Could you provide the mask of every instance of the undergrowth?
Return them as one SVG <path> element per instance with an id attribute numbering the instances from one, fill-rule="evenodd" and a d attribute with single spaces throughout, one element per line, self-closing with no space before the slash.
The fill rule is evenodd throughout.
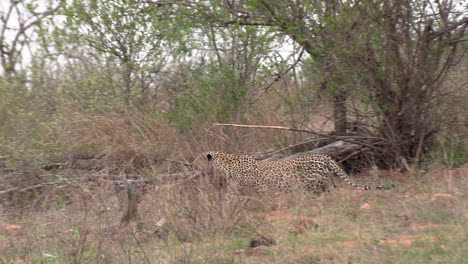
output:
<path id="1" fill-rule="evenodd" d="M 183 117 L 138 107 L 122 110 L 108 109 L 91 110 L 63 104 L 52 110 L 44 108 L 40 112 L 23 105 L 3 115 L 9 118 L 1 121 L 0 144 L 0 263 L 461 263 L 468 262 L 466 236 L 466 170 L 466 141 L 463 137 L 463 128 L 447 136 L 440 134 L 435 140 L 431 159 L 411 167 L 409 172 L 373 170 L 372 177 L 362 177 L 373 185 L 390 182 L 398 186 L 397 190 L 386 192 L 364 192 L 341 186 L 333 192 L 317 196 L 310 194 L 261 194 L 235 188 L 215 173 L 192 165 L 200 153 L 210 150 L 239 153 L 290 151 L 288 147 L 311 139 L 308 135 L 286 131 L 232 128 L 212 125 L 222 116 L 224 122 L 265 125 L 271 124 L 314 129 L 325 133 L 332 130 L 330 122 L 322 113 L 331 111 L 326 101 L 321 105 L 309 105 L 299 111 L 293 111 L 282 96 L 269 95 L 268 99 L 249 107 L 236 109 L 225 105 L 220 109 L 203 108 L 198 116 L 195 111 Z M 145 180 L 150 186 L 142 196 L 139 205 L 139 217 L 128 225 L 121 223 L 121 206 L 115 191 L 115 182 L 123 177 L 135 177 Z M 251 239 L 260 233 L 276 241 L 273 245 L 250 248 Z"/>
<path id="2" fill-rule="evenodd" d="M 306 194 L 243 193 L 232 187 L 219 185 L 209 173 L 170 185 L 162 184 L 158 189 L 146 195 L 140 204 L 140 219 L 127 226 L 120 226 L 117 201 L 109 184 L 94 185 L 89 183 L 75 185 L 68 204 L 64 206 L 57 201 L 54 206 L 40 210 L 24 211 L 20 216 L 7 211 L 0 218 L 0 249 L 2 253 L 0 260 L 4 263 L 241 263 L 461 263 L 467 262 L 466 225 L 466 198 L 463 191 L 468 187 L 464 181 L 467 171 L 466 166 L 462 169 L 451 170 L 443 169 L 416 177 L 407 174 L 403 180 L 398 172 L 382 172 L 381 177 L 394 177 L 399 186 L 397 190 L 385 192 L 359 191 L 343 186 L 330 193 L 316 197 Z M 258 233 L 275 240 L 274 245 L 249 248 L 251 240 Z M 308 225 L 306 221 L 312 221 L 317 225 Z M 161 219 L 166 221 L 160 227 Z"/>

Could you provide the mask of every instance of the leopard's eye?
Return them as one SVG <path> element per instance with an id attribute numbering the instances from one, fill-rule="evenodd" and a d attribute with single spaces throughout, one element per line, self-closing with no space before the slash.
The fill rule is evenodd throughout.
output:
<path id="1" fill-rule="evenodd" d="M 211 154 L 207 154 L 207 159 L 210 160 L 213 158 Z"/>

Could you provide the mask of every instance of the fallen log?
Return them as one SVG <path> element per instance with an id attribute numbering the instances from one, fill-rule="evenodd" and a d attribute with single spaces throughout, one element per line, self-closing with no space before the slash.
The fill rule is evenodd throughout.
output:
<path id="1" fill-rule="evenodd" d="M 286 155 L 279 152 L 281 151 L 276 151 L 268 153 L 247 153 L 255 158 L 255 159 L 260 160 L 272 161 L 275 160 L 289 160 L 300 157 L 315 154 L 319 154 L 328 155 L 334 157 L 335 159 L 340 158 L 341 160 L 345 160 L 354 155 L 368 148 L 361 145 L 339 140 L 321 147 L 311 150 L 303 152 L 299 152 L 291 155 Z"/>
<path id="2" fill-rule="evenodd" d="M 334 142 L 325 146 L 312 150 L 304 152 L 298 153 L 282 158 L 282 160 L 288 160 L 307 155 L 318 154 L 329 155 L 335 157 L 339 157 L 352 153 L 357 152 L 362 149 L 364 147 L 360 145 L 339 140 L 339 141 Z"/>

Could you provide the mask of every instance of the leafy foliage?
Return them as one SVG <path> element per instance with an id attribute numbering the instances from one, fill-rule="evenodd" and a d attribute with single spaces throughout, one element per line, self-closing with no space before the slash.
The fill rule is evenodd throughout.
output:
<path id="1" fill-rule="evenodd" d="M 116 114 L 142 112 L 150 116 L 166 119 L 182 133 L 207 122 L 257 122 L 251 117 L 262 109 L 275 115 L 275 120 L 307 128 L 318 104 L 333 105 L 334 134 L 364 137 L 360 143 L 374 149 L 363 154 L 381 167 L 405 167 L 404 162 L 415 163 L 426 158 L 431 149 L 431 137 L 446 126 L 440 125 L 448 120 L 462 122 L 463 107 L 457 108 L 466 94 L 459 89 L 463 82 L 447 84 L 447 78 L 463 80 L 463 75 L 451 76 L 466 47 L 462 40 L 467 24 L 459 5 L 449 0 L 439 4 L 418 1 L 368 2 L 303 1 L 299 4 L 286 1 L 110 1 L 81 1 L 49 2 L 43 6 L 27 0 L 11 2 L 3 12 L 1 44 L 3 77 L 1 88 L 4 95 L 0 104 L 2 138 L 10 143 L 18 133 L 25 142 L 37 137 L 55 143 L 65 108 L 91 114 L 108 112 Z M 21 65 L 23 50 L 28 42 L 34 51 L 27 67 Z M 48 145 L 27 143 L 24 148 Z M 14 33 L 15 38 L 5 38 L 5 32 Z M 18 14 L 19 22 L 14 22 L 13 10 Z"/>

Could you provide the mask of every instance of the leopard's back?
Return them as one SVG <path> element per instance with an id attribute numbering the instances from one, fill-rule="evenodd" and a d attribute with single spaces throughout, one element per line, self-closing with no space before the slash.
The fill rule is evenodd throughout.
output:
<path id="1" fill-rule="evenodd" d="M 242 185 L 254 187 L 259 190 L 270 189 L 277 191 L 290 191 L 293 189 L 301 189 L 318 193 L 329 190 L 330 187 L 335 187 L 335 177 L 337 177 L 353 187 L 366 190 L 371 188 L 367 185 L 358 183 L 349 178 L 337 162 L 327 155 L 320 155 L 320 154 L 304 156 L 289 160 L 267 161 L 258 161 L 247 155 L 234 155 L 217 152 L 208 152 L 203 155 L 215 168 L 225 174 L 228 178 L 241 184 Z M 384 187 L 378 186 L 377 189 L 387 189 Z"/>

